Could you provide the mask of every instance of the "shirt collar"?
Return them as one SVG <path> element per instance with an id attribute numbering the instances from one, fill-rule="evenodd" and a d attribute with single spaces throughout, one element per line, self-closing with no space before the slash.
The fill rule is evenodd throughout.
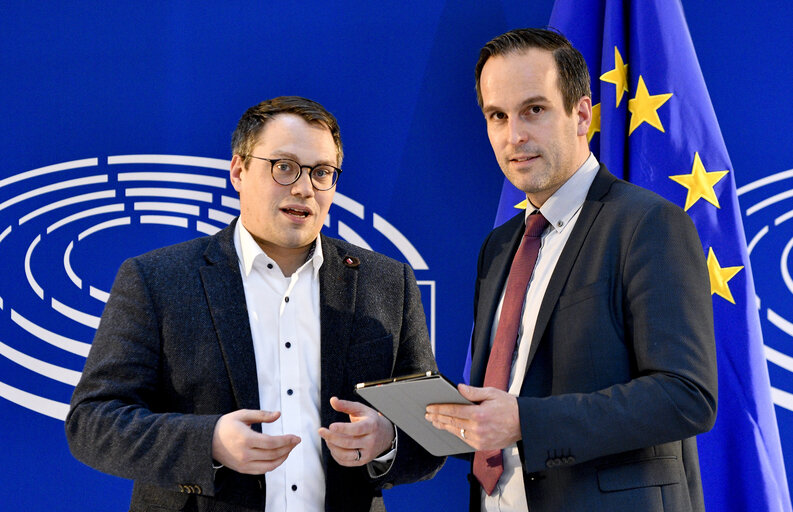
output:
<path id="1" fill-rule="evenodd" d="M 570 178 L 546 201 L 539 210 L 556 232 L 562 232 L 582 205 L 599 168 L 599 163 L 591 152 L 589 156 Z M 526 217 L 537 210 L 529 202 L 526 211 Z"/>
<path id="2" fill-rule="evenodd" d="M 276 262 L 266 254 L 256 242 L 253 237 L 243 225 L 239 218 L 235 227 L 235 234 L 234 239 L 235 247 L 238 257 L 241 262 L 246 276 L 250 275 L 257 257 L 263 259 L 265 264 L 269 263 L 274 266 L 278 266 Z M 317 276 L 324 260 L 320 236 L 319 234 L 313 244 L 313 249 L 309 251 L 310 256 L 308 260 L 297 270 L 300 271 L 310 262 L 313 267 L 313 273 L 315 278 Z"/>

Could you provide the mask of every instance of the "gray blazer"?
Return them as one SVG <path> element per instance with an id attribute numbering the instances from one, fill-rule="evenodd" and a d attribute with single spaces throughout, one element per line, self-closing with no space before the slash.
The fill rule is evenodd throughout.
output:
<path id="1" fill-rule="evenodd" d="M 533 512 L 704 511 L 695 436 L 712 428 L 716 413 L 717 379 L 710 286 L 702 246 L 691 219 L 681 209 L 653 193 L 614 177 L 601 165 L 555 269 L 540 308 L 533 336 L 528 367 L 518 400 L 522 437 L 519 447 L 529 508 Z M 490 333 L 502 289 L 524 228 L 523 212 L 493 231 L 487 238 L 480 253 L 475 301 L 475 325 L 472 341 L 472 385 L 482 385 L 489 353 Z M 479 510 L 479 484 L 472 478 L 471 510 Z"/>
<path id="2" fill-rule="evenodd" d="M 80 381 L 74 393 L 65 426 L 70 449 L 76 458 L 103 472 L 135 480 L 130 510 L 244 511 L 264 509 L 266 488 L 264 476 L 241 475 L 227 468 L 213 470 L 211 444 L 215 423 L 221 415 L 239 409 L 259 409 L 259 398 L 254 354 L 243 286 L 233 241 L 234 223 L 216 234 L 161 249 L 125 261 L 118 272 Z M 330 396 L 356 400 L 353 390 L 355 383 L 436 369 L 417 284 L 409 266 L 336 239 L 320 236 L 325 260 L 320 270 L 321 367 L 321 425 L 349 419 L 329 406 Z M 444 460 L 431 456 L 400 431 L 398 453 L 390 470 L 382 478 L 371 479 L 365 467 L 345 468 L 336 464 L 323 442 L 323 461 L 326 477 L 326 510 L 354 511 L 384 510 L 380 489 L 433 476 Z"/>

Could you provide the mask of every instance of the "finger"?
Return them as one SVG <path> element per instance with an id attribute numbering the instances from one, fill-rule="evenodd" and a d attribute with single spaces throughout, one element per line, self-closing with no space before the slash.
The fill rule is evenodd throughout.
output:
<path id="1" fill-rule="evenodd" d="M 241 473 L 259 475 L 264 474 L 277 468 L 288 458 L 288 454 L 276 459 L 265 461 L 255 461 L 244 465 L 235 470 Z"/>
<path id="2" fill-rule="evenodd" d="M 363 450 L 359 449 L 336 449 L 331 451 L 334 458 L 340 465 L 350 467 L 359 466 L 368 463 L 363 454 Z"/>
<path id="3" fill-rule="evenodd" d="M 435 428 L 453 431 L 462 428 L 467 428 L 469 422 L 458 417 L 440 415 L 428 414 L 424 416 L 426 420 L 433 424 Z"/>
<path id="4" fill-rule="evenodd" d="M 295 435 L 290 434 L 278 436 L 273 436 L 265 434 L 257 434 L 255 437 L 253 442 L 250 446 L 253 448 L 261 450 L 278 450 L 283 448 L 287 448 L 290 450 L 295 446 L 301 442 L 301 438 Z"/>
<path id="5" fill-rule="evenodd" d="M 432 417 L 436 416 L 441 417 L 446 417 L 457 418 L 466 420 L 470 418 L 474 411 L 473 410 L 474 405 L 448 404 L 429 404 L 426 409 L 426 414 Z"/>
<path id="6" fill-rule="evenodd" d="M 377 425 L 373 418 L 368 417 L 352 423 L 342 422 L 336 422 L 331 424 L 328 428 L 331 432 L 347 436 L 363 436 L 371 434 L 375 429 Z"/>
<path id="7" fill-rule="evenodd" d="M 257 423 L 271 423 L 277 420 L 280 416 L 280 412 L 276 411 L 272 412 L 273 411 L 255 410 L 243 409 L 235 412 L 235 419 L 247 424 L 250 425 Z"/>
<path id="8" fill-rule="evenodd" d="M 328 445 L 345 449 L 352 449 L 359 448 L 366 444 L 365 436 L 350 436 L 334 432 L 325 428 L 321 428 L 319 431 L 319 435 L 325 440 Z"/>
<path id="9" fill-rule="evenodd" d="M 339 399 L 333 396 L 330 400 L 331 407 L 335 410 L 352 416 L 363 416 L 377 414 L 375 410 L 370 408 L 359 402 L 357 402 Z"/>
<path id="10" fill-rule="evenodd" d="M 251 461 L 268 462 L 287 457 L 290 452 L 299 444 L 299 437 L 297 442 L 291 442 L 287 444 L 280 444 L 271 448 L 265 448 L 255 447 L 250 450 Z"/>
<path id="11" fill-rule="evenodd" d="M 479 402 L 497 397 L 498 393 L 503 391 L 490 387 L 479 388 L 481 387 L 470 386 L 460 383 L 458 386 L 458 390 L 463 397 L 473 402 Z"/>
<path id="12" fill-rule="evenodd" d="M 467 429 L 463 427 L 459 427 L 450 423 L 437 423 L 433 422 L 433 426 L 440 430 L 444 430 L 461 439 L 471 446 L 474 446 L 474 444 L 477 440 L 477 438 L 474 431 Z M 462 431 L 465 430 L 465 437 L 463 437 Z"/>

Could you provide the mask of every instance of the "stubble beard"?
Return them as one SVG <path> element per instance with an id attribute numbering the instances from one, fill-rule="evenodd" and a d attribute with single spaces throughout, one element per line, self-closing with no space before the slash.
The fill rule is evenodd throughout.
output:
<path id="1" fill-rule="evenodd" d="M 502 171 L 510 182 L 517 188 L 528 195 L 543 192 L 554 185 L 554 174 L 551 163 L 546 160 L 544 153 L 538 153 L 539 159 L 533 163 L 529 169 L 521 170 L 513 170 L 510 166 L 511 162 L 506 158 L 502 161 L 501 165 Z"/>

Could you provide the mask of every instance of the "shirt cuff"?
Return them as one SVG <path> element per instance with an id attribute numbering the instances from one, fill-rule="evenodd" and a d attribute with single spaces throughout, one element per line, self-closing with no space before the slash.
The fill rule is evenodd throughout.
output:
<path id="1" fill-rule="evenodd" d="M 393 426 L 394 430 L 394 439 L 391 446 L 392 446 L 390 450 L 381 456 L 374 459 L 366 465 L 368 473 L 371 478 L 379 478 L 385 475 L 391 468 L 396 455 L 398 440 L 398 432 L 395 426 Z"/>

